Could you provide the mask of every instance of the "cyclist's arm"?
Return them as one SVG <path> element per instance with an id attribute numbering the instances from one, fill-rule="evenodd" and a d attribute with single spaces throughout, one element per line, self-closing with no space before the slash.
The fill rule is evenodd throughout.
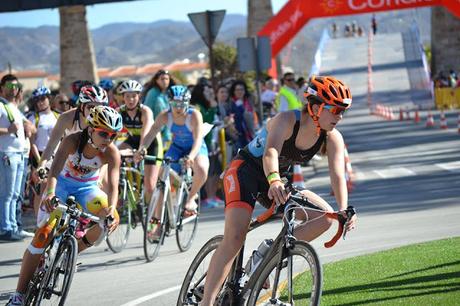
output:
<path id="1" fill-rule="evenodd" d="M 139 151 L 143 150 L 144 148 L 148 148 L 151 144 L 164 125 L 166 125 L 167 121 L 167 111 L 164 112 L 159 114 L 154 123 L 146 135 L 144 139 L 141 139 L 139 147 Z"/>
<path id="2" fill-rule="evenodd" d="M 76 109 L 72 109 L 60 115 L 53 129 L 49 139 L 46 147 L 42 154 L 39 166 L 44 166 L 51 157 L 54 151 L 64 134 L 65 130 L 70 128 L 73 123 L 73 118 L 75 114 Z"/>
<path id="3" fill-rule="evenodd" d="M 143 106 L 142 109 L 142 115 L 141 121 L 142 119 L 143 124 L 140 135 L 140 143 L 143 143 L 143 141 L 148 132 L 152 126 L 154 122 L 153 117 L 153 113 L 151 109 L 149 107 Z"/>
<path id="4" fill-rule="evenodd" d="M 67 159 L 69 155 L 77 150 L 77 147 L 79 134 L 73 134 L 64 138 L 60 144 L 57 151 L 52 163 L 48 176 L 46 192 L 49 194 L 54 194 L 57 182 L 57 178 L 59 174 L 62 170 Z"/>
<path id="5" fill-rule="evenodd" d="M 293 126 L 293 122 L 295 119 L 295 114 L 292 112 L 284 112 L 280 113 L 270 120 L 267 126 L 267 136 L 264 154 L 263 157 L 263 165 L 264 171 L 266 176 L 273 172 L 279 172 L 279 162 L 278 164 L 279 153 L 281 152 L 284 141 L 289 138 L 289 136 L 292 132 Z"/>
<path id="6" fill-rule="evenodd" d="M 196 156 L 197 156 L 202 144 L 203 138 L 203 119 L 201 114 L 199 110 L 194 110 L 191 120 L 192 127 L 193 143 L 191 150 L 189 154 L 189 158 L 190 160 L 194 160 Z"/>
<path id="7" fill-rule="evenodd" d="M 119 171 L 121 163 L 120 155 L 118 150 L 114 144 L 111 144 L 107 149 L 105 153 L 105 160 L 108 165 L 108 182 L 107 187 L 108 195 L 107 193 L 108 199 L 108 204 L 110 209 L 110 213 L 112 216 L 115 210 L 116 210 L 118 198 Z"/>
<path id="8" fill-rule="evenodd" d="M 341 133 L 335 129 L 328 133 L 327 147 L 327 151 L 329 170 L 331 182 L 331 186 L 334 193 L 339 210 L 343 210 L 347 208 L 348 204 L 348 193 L 346 185 L 345 173 L 344 154 L 344 141 Z"/>

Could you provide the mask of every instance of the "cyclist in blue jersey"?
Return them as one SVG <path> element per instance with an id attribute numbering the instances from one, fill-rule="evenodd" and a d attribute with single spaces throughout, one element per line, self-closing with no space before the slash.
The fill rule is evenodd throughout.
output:
<path id="1" fill-rule="evenodd" d="M 192 167 L 193 171 L 193 181 L 187 202 L 185 206 L 188 214 L 194 214 L 198 205 L 195 201 L 197 194 L 206 181 L 209 166 L 208 151 L 205 143 L 203 140 L 203 120 L 200 111 L 188 106 L 192 95 L 185 86 L 179 85 L 174 85 L 168 91 L 168 96 L 170 109 L 161 113 L 156 119 L 152 127 L 141 143 L 136 159 L 141 159 L 141 153 L 146 151 L 163 126 L 168 126 L 172 134 L 172 142 L 165 156 L 174 160 L 185 159 L 185 167 Z M 174 163 L 172 167 L 176 172 L 180 172 L 180 165 Z M 161 216 L 154 215 L 155 219 Z"/>
<path id="2" fill-rule="evenodd" d="M 305 94 L 307 102 L 303 110 L 281 112 L 269 121 L 264 129 L 244 148 L 240 151 L 226 170 L 224 176 L 225 206 L 225 223 L 223 240 L 212 257 L 207 274 L 202 305 L 207 306 L 213 305 L 215 298 L 225 279 L 234 260 L 245 240 L 256 199 L 266 208 L 270 208 L 273 202 L 279 205 L 285 204 L 289 196 L 281 179 L 293 164 L 303 163 L 311 159 L 320 149 L 325 147 L 328 158 L 331 183 L 339 210 L 345 210 L 348 206 L 348 196 L 344 172 L 344 142 L 341 134 L 336 128 L 344 113 L 352 104 L 350 89 L 345 84 L 333 77 L 312 76 Z M 296 214 L 297 219 L 309 220 L 295 228 L 294 234 L 297 239 L 310 241 L 321 235 L 331 226 L 332 220 L 327 218 L 323 212 L 307 211 L 308 215 L 299 210 Z M 308 190 L 303 190 L 303 194 L 310 202 L 327 211 L 332 211 L 332 207 L 318 195 Z M 356 214 L 347 225 L 347 232 L 355 226 Z"/>

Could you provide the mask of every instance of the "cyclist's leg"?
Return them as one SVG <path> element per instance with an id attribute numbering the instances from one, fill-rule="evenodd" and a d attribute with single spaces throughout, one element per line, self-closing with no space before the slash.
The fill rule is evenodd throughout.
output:
<path id="1" fill-rule="evenodd" d="M 199 191 L 206 181 L 209 167 L 209 159 L 206 151 L 200 149 L 200 153 L 196 157 L 194 161 L 193 168 L 193 178 L 191 187 L 190 191 L 185 208 L 193 211 L 196 207 L 196 202 L 194 202 L 195 197 Z"/>
<path id="2" fill-rule="evenodd" d="M 296 211 L 296 216 L 298 219 L 307 221 L 306 223 L 301 225 L 295 229 L 295 234 L 296 238 L 306 241 L 311 241 L 315 239 L 323 233 L 329 229 L 332 224 L 332 219 L 326 217 L 323 212 L 320 212 L 306 209 L 306 214 L 300 209 Z M 302 193 L 308 200 L 308 201 L 326 211 L 333 211 L 332 207 L 323 199 L 318 195 L 313 192 L 305 189 Z"/>
<path id="3" fill-rule="evenodd" d="M 251 219 L 252 211 L 249 204 L 242 202 L 234 202 L 235 207 L 227 208 L 225 214 L 224 238 L 214 254 L 211 260 L 207 273 L 202 306 L 212 305 L 221 286 L 229 272 L 233 261 L 244 242 L 247 233 L 247 229 Z"/>
<path id="4" fill-rule="evenodd" d="M 221 286 L 229 272 L 234 259 L 244 242 L 246 237 L 248 227 L 255 204 L 255 200 L 252 194 L 257 192 L 257 181 L 248 168 L 244 166 L 244 161 L 240 160 L 233 160 L 226 172 L 224 178 L 224 187 L 226 204 L 225 211 L 225 218 L 224 237 L 222 242 L 217 249 L 213 256 L 207 273 L 203 301 L 202 306 L 212 305 Z"/>
<path id="5" fill-rule="evenodd" d="M 108 198 L 105 192 L 100 189 L 95 183 L 84 183 L 75 193 L 76 201 L 81 205 L 83 210 L 97 216 L 103 218 L 108 215 L 110 210 L 108 206 Z M 78 248 L 80 252 L 93 245 L 97 241 L 99 240 L 104 233 L 104 229 L 97 224 L 90 227 L 82 238 L 78 240 Z M 119 216 L 116 214 L 116 218 Z"/>

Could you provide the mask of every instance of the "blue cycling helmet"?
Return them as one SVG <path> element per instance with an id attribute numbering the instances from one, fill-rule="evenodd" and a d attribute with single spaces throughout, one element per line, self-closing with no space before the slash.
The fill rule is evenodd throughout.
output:
<path id="1" fill-rule="evenodd" d="M 103 89 L 107 91 L 111 90 L 114 86 L 114 84 L 112 80 L 110 79 L 101 79 L 99 83 L 99 86 L 103 88 Z"/>
<path id="2" fill-rule="evenodd" d="M 43 96 L 47 96 L 51 94 L 51 91 L 45 86 L 39 86 L 39 87 L 35 89 L 32 93 L 32 98 L 37 98 Z"/>
<path id="3" fill-rule="evenodd" d="M 182 103 L 188 105 L 190 101 L 191 97 L 191 94 L 187 87 L 182 85 L 173 85 L 175 86 L 171 86 L 168 90 L 168 98 L 170 103 L 174 102 L 177 103 Z"/>

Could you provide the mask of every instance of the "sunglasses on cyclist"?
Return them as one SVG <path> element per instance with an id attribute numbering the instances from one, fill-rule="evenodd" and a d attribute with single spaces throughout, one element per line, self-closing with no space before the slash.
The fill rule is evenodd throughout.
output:
<path id="1" fill-rule="evenodd" d="M 33 98 L 33 101 L 36 102 L 41 102 L 46 100 L 47 96 L 43 95 L 42 96 L 38 96 Z"/>
<path id="2" fill-rule="evenodd" d="M 189 104 L 181 101 L 171 101 L 170 103 L 172 107 L 177 108 L 186 108 L 188 105 Z"/>
<path id="3" fill-rule="evenodd" d="M 346 111 L 346 109 L 336 106 L 328 105 L 324 105 L 324 107 L 323 108 L 328 110 L 328 111 L 334 115 L 343 115 Z"/>
<path id="4" fill-rule="evenodd" d="M 110 141 L 114 140 L 117 136 L 117 133 L 113 132 L 110 132 L 104 129 L 99 128 L 95 128 L 95 130 L 101 138 L 108 139 L 110 139 Z"/>

